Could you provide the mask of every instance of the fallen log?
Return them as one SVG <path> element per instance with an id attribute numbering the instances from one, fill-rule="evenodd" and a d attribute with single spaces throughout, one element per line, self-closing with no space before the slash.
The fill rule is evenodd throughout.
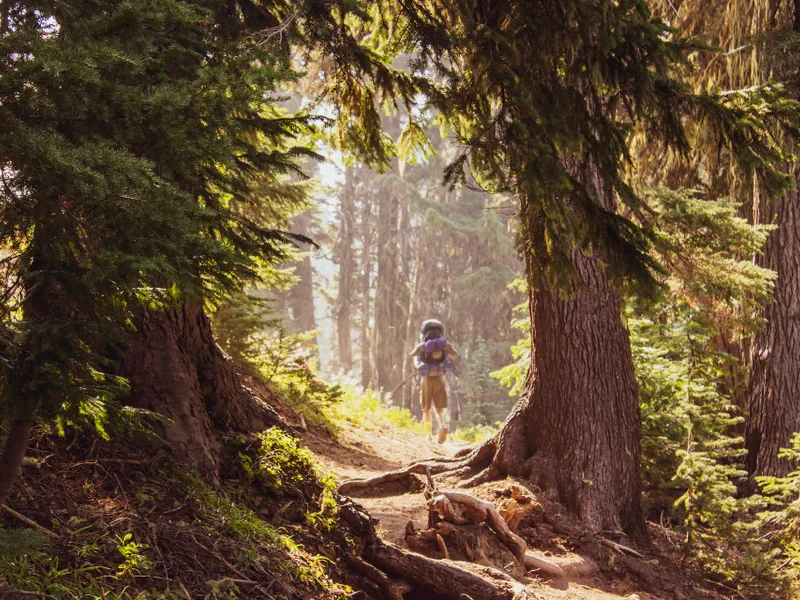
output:
<path id="1" fill-rule="evenodd" d="M 391 545 L 387 545 L 376 549 L 369 560 L 383 570 L 403 577 L 426 589 L 451 600 L 461 600 L 465 597 L 483 600 L 535 600 L 536 596 L 522 584 L 497 569 L 466 563 L 457 563 L 447 560 L 437 560 L 413 553 L 405 552 Z"/>
<path id="2" fill-rule="evenodd" d="M 343 560 L 347 566 L 365 576 L 371 581 L 377 585 L 383 595 L 389 600 L 403 600 L 402 590 L 381 571 L 378 568 L 351 554 L 344 554 Z"/>

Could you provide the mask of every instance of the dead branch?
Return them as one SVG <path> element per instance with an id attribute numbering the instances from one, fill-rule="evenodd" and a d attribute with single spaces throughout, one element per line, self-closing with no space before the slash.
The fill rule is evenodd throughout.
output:
<path id="1" fill-rule="evenodd" d="M 23 523 L 52 538 L 58 538 L 58 535 L 35 522 L 31 519 L 21 514 L 4 504 L 0 508 L 10 515 L 17 519 Z"/>
<path id="2" fill-rule="evenodd" d="M 422 555 L 402 550 L 392 545 L 385 544 L 377 535 L 368 514 L 358 505 L 344 498 L 340 502 L 340 514 L 343 520 L 351 526 L 366 543 L 362 556 L 364 560 L 388 574 L 401 577 L 418 587 L 423 588 L 450 600 L 462 600 L 463 596 L 485 600 L 534 600 L 535 596 L 521 584 L 501 571 L 468 563 L 457 563 L 447 560 L 435 560 Z"/>
<path id="3" fill-rule="evenodd" d="M 185 586 L 182 581 L 178 578 L 177 581 L 180 588 L 187 600 L 192 600 L 192 598 L 190 594 Z"/>
<path id="4" fill-rule="evenodd" d="M 0 588 L 0 591 L 9 593 L 14 595 L 21 596 L 27 596 L 31 597 L 40 598 L 55 599 L 56 597 L 49 594 L 43 592 L 33 591 L 29 591 L 17 590 L 5 588 Z"/>
<path id="5" fill-rule="evenodd" d="M 635 550 L 627 546 L 608 540 L 604 538 L 600 538 L 600 543 L 610 548 L 623 555 L 628 554 L 642 559 L 646 558 L 642 554 Z"/>

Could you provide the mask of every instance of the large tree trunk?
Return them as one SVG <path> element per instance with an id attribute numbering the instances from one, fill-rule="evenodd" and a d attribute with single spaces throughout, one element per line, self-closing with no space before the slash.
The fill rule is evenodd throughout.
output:
<path id="1" fill-rule="evenodd" d="M 640 502 L 640 415 L 628 333 L 621 319 L 622 302 L 596 260 L 575 251 L 573 260 L 584 285 L 573 300 L 562 300 L 556 293 L 544 289 L 530 293 L 530 309 L 532 344 L 531 366 L 525 391 L 496 440 L 496 451 L 490 471 L 514 474 L 530 472 L 539 485 L 577 514 L 591 530 L 622 529 L 632 535 L 644 536 L 645 532 Z"/>
<path id="2" fill-rule="evenodd" d="M 350 372 L 353 363 L 351 333 L 351 309 L 354 262 L 353 250 L 354 236 L 355 188 L 353 180 L 353 170 L 350 166 L 345 169 L 345 183 L 341 200 L 341 222 L 338 243 L 337 255 L 339 266 L 338 293 L 335 310 L 336 318 L 339 364 L 344 372 Z"/>
<path id="3" fill-rule="evenodd" d="M 771 234 L 762 259 L 762 265 L 775 270 L 777 275 L 773 301 L 764 310 L 765 325 L 752 342 L 749 391 L 750 395 L 750 409 L 746 435 L 748 455 L 747 460 L 748 471 L 754 475 L 785 475 L 791 466 L 787 460 L 778 458 L 779 449 L 787 447 L 793 433 L 800 431 L 800 318 L 800 205 L 800 194 L 793 191 L 776 200 L 772 206 L 767 206 L 766 218 L 759 218 L 759 222 L 772 222 L 769 216 L 775 215 L 778 228 Z"/>
<path id="4" fill-rule="evenodd" d="M 283 425 L 283 421 L 273 408 L 244 386 L 232 362 L 216 344 L 209 319 L 203 311 L 201 302 L 190 302 L 178 308 L 163 311 L 143 310 L 138 319 L 137 332 L 131 342 L 123 363 L 123 372 L 130 382 L 131 405 L 156 412 L 170 419 L 160 432 L 178 458 L 187 462 L 212 481 L 218 480 L 222 444 L 220 434 L 227 430 L 246 432 L 260 431 L 274 425 Z"/>
<path id="5" fill-rule="evenodd" d="M 762 265 L 774 270 L 777 274 L 773 300 L 764 310 L 765 325 L 753 340 L 750 353 L 749 414 L 746 425 L 747 469 L 753 475 L 785 475 L 790 467 L 789 461 L 777 457 L 780 448 L 788 447 L 793 433 L 800 431 L 800 286 L 800 193 L 791 191 L 771 203 L 763 199 L 754 199 L 754 223 L 777 223 L 777 228 L 770 236 L 760 261 Z M 793 32 L 800 32 L 800 0 L 793 0 L 791 16 Z M 756 15 L 765 22 L 766 6 Z M 800 175 L 800 169 L 795 167 L 795 176 Z"/>

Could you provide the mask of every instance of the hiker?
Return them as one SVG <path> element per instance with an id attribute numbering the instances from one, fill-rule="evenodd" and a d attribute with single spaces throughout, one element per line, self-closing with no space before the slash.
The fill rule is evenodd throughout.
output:
<path id="1" fill-rule="evenodd" d="M 445 373 L 453 367 L 449 357 L 458 356 L 457 352 L 444 337 L 444 328 L 441 322 L 435 319 L 430 319 L 423 322 L 420 334 L 421 340 L 410 356 L 415 359 L 417 370 L 422 379 L 422 405 L 424 421 L 432 427 L 431 416 L 431 407 L 435 409 L 436 416 L 439 427 L 438 443 L 445 443 L 448 431 L 444 418 L 443 411 L 448 407 L 448 399 Z M 427 438 L 432 440 L 432 435 L 428 432 Z"/>

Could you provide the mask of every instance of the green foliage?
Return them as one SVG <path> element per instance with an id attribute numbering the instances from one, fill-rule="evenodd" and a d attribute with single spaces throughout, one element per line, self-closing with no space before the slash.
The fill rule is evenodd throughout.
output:
<path id="1" fill-rule="evenodd" d="M 276 332 L 262 332 L 258 339 L 261 345 L 260 372 L 268 385 L 272 385 L 281 395 L 289 405 L 299 409 L 313 421 L 317 421 L 313 412 L 320 412 L 341 400 L 343 390 L 337 385 L 328 385 L 316 375 L 316 359 L 309 355 L 309 341 L 318 333 L 314 331 L 290 334 L 281 326 Z"/>
<path id="2" fill-rule="evenodd" d="M 377 393 L 371 390 L 360 391 L 351 386 L 345 386 L 343 400 L 331 407 L 330 415 L 334 422 L 346 422 L 361 428 L 380 430 L 390 427 L 411 432 L 422 437 L 429 433 L 428 427 L 414 418 L 410 411 L 384 405 Z"/>
<path id="3" fill-rule="evenodd" d="M 627 312 L 633 358 L 639 389 L 642 418 L 642 468 L 648 509 L 666 513 L 685 535 L 684 552 L 719 577 L 744 582 L 766 560 L 747 523 L 753 500 L 737 498 L 736 481 L 746 475 L 741 461 L 745 452 L 742 438 L 733 433 L 743 421 L 732 401 L 732 377 L 742 369 L 734 357 L 721 348 L 720 335 L 743 336 L 753 331 L 754 321 L 747 315 L 769 294 L 775 274 L 752 263 L 771 228 L 750 225 L 738 216 L 738 205 L 728 200 L 704 200 L 691 191 L 655 190 L 649 194 L 658 227 L 655 231 L 660 260 L 671 268 L 660 301 L 650 303 L 632 301 Z"/>
<path id="4" fill-rule="evenodd" d="M 445 170 L 448 182 L 471 183 L 471 176 L 490 191 L 509 191 L 520 199 L 523 246 L 531 257 L 532 281 L 550 284 L 552 289 L 573 290 L 575 272 L 569 254 L 575 246 L 601 254 L 610 274 L 620 281 L 636 282 L 641 292 L 654 293 L 663 270 L 652 250 L 652 232 L 633 217 L 646 212 L 646 202 L 626 181 L 625 172 L 631 159 L 628 147 L 629 134 L 636 125 L 647 132 L 648 143 L 681 154 L 690 149 L 685 128 L 690 120 L 731 153 L 746 175 L 757 170 L 774 191 L 791 183 L 776 167 L 784 158 L 768 130 L 769 123 L 785 122 L 791 131 L 797 121 L 797 104 L 785 90 L 773 85 L 734 94 L 696 95 L 674 75 L 698 45 L 653 16 L 646 0 L 525 3 L 520 0 L 487 5 L 474 1 L 454 3 L 438 0 L 432 3 L 397 3 L 408 26 L 400 31 L 413 40 L 416 56 L 413 65 L 421 72 L 436 72 L 437 78 L 427 92 L 465 148 Z"/>
<path id="5" fill-rule="evenodd" d="M 235 579 L 262 577 L 279 578 L 312 597 L 339 598 L 347 586 L 336 587 L 331 581 L 328 560 L 304 549 L 284 530 L 280 531 L 247 506 L 257 492 L 227 485 L 225 497 L 205 483 L 196 472 L 189 473 L 171 465 L 131 484 L 138 494 L 129 494 L 124 509 L 111 494 L 104 496 L 99 481 L 96 490 L 111 510 L 91 508 L 89 520 L 74 516 L 51 526 L 61 534 L 56 544 L 47 536 L 28 529 L 0 530 L 0 594 L 4 597 L 14 590 L 65 600 L 182 600 L 187 596 L 176 583 L 172 584 L 164 579 L 166 549 L 176 547 L 164 544 L 165 531 L 179 531 L 180 551 L 206 556 L 208 552 L 225 557 L 232 569 L 210 577 L 211 570 L 200 569 L 178 574 L 194 597 L 212 597 L 212 590 L 227 590 L 237 599 L 247 598 L 252 586 L 240 586 L 238 594 L 230 584 Z M 326 499 L 327 504 L 307 519 L 318 535 L 335 525 L 336 504 Z M 144 542 L 151 533 L 163 552 Z M 167 497 L 177 502 L 180 513 L 168 508 Z M 81 478 L 70 472 L 70 484 L 80 485 Z M 94 488 L 96 482 L 86 479 L 83 485 Z M 51 469 L 51 475 L 61 478 L 56 469 Z M 146 522 L 137 516 L 147 515 Z M 332 482 L 323 484 L 330 490 Z"/>
<path id="6" fill-rule="evenodd" d="M 33 529 L 26 529 L 24 528 L 14 529 L 0 528 L 0 556 L 12 559 L 16 557 L 33 554 L 40 551 L 46 551 L 52 545 L 52 541 L 50 537 Z"/>
<path id="7" fill-rule="evenodd" d="M 292 542 L 251 510 L 219 495 L 215 492 L 195 473 L 177 472 L 175 476 L 181 484 L 186 487 L 187 494 L 201 501 L 203 514 L 211 523 L 224 527 L 239 535 L 244 539 L 253 542 L 279 543 L 284 546 L 291 547 Z"/>
<path id="8" fill-rule="evenodd" d="M 152 568 L 152 562 L 141 552 L 150 547 L 148 545 L 134 541 L 131 533 L 127 533 L 123 536 L 116 535 L 117 545 L 117 550 L 122 556 L 124 560 L 118 567 L 117 576 L 123 576 L 129 575 L 133 576 L 143 574 Z"/>
<path id="9" fill-rule="evenodd" d="M 268 493 L 284 501 L 299 502 L 304 506 L 304 514 L 309 525 L 322 528 L 329 531 L 335 526 L 338 504 L 335 498 L 335 483 L 331 474 L 324 472 L 316 459 L 308 449 L 300 445 L 298 440 L 277 428 L 271 428 L 260 435 L 254 452 L 240 454 L 244 469 L 250 479 L 258 482 L 259 486 Z"/>
<path id="10" fill-rule="evenodd" d="M 282 498 L 301 497 L 305 494 L 305 486 L 316 485 L 317 465 L 315 458 L 309 450 L 299 445 L 298 440 L 277 428 L 272 427 L 260 435 L 256 461 L 252 463 L 252 472 L 262 486 L 271 492 Z"/>
<path id="11" fill-rule="evenodd" d="M 467 403 L 461 421 L 466 427 L 477 426 L 488 426 L 505 419 L 516 400 L 509 398 L 509 394 L 504 394 L 492 371 L 496 361 L 492 358 L 491 346 L 482 337 L 478 337 L 473 348 L 465 353 L 466 372 L 458 381 L 457 387 Z"/>
<path id="12" fill-rule="evenodd" d="M 311 2 L 298 8 L 284 2 L 223 2 L 219 0 L 115 0 L 42 3 L 14 0 L 0 5 L 0 129 L 0 161 L 3 173 L 0 208 L 3 291 L 0 313 L 0 404 L 4 412 L 37 413 L 48 422 L 61 414 L 74 421 L 87 399 L 108 402 L 126 390 L 115 366 L 140 307 L 157 308 L 195 298 L 213 306 L 263 276 L 269 279 L 271 266 L 289 256 L 292 243 L 304 239 L 282 231 L 287 213 L 308 201 L 309 188 L 298 164 L 318 157 L 310 148 L 314 123 L 307 113 L 287 114 L 279 105 L 282 91 L 300 78 L 291 61 L 305 62 L 318 51 L 329 58 L 322 92 L 338 112 L 341 146 L 373 164 L 385 164 L 394 150 L 381 137 L 376 99 L 411 101 L 420 87 L 414 78 L 392 69 L 379 46 L 362 46 L 350 26 L 369 17 L 356 2 Z M 235 349 L 246 359 L 247 347 Z"/>
<path id="13" fill-rule="evenodd" d="M 786 477 L 759 477 L 758 482 L 769 508 L 759 514 L 758 523 L 761 528 L 766 530 L 772 547 L 776 550 L 773 563 L 773 575 L 785 583 L 792 598 L 800 597 L 800 432 L 793 436 L 791 447 L 781 450 L 779 456 L 790 461 L 794 468 Z"/>
<path id="14" fill-rule="evenodd" d="M 5 312 L 14 361 L 8 380 L 9 398 L 41 400 L 45 419 L 94 396 L 107 399 L 121 390 L 103 358 L 122 339 L 136 306 L 166 304 L 186 295 L 216 297 L 257 273 L 254 256 L 277 259 L 289 237 L 232 208 L 231 199 L 246 203 L 251 173 L 279 174 L 297 170 L 293 162 L 306 152 L 291 146 L 291 140 L 309 127 L 306 119 L 281 116 L 267 92 L 296 79 L 285 59 L 247 37 L 248 21 L 238 12 L 214 13 L 205 2 L 110 1 L 44 5 L 20 1 L 3 4 L 1 124 L 11 135 L 3 136 L 0 153 L 7 177 L 3 191 L 0 246 L 11 250 L 17 312 Z"/>
<path id="15" fill-rule="evenodd" d="M 496 434 L 499 430 L 502 424 L 498 422 L 493 425 L 475 425 L 465 428 L 460 428 L 452 434 L 451 439 L 458 442 L 469 444 L 479 443 Z"/>
<path id="16" fill-rule="evenodd" d="M 515 313 L 520 316 L 512 320 L 511 327 L 525 333 L 511 348 L 513 362 L 491 373 L 492 377 L 498 379 L 501 386 L 509 388 L 508 396 L 518 397 L 524 388 L 531 359 L 531 344 L 529 311 L 528 302 L 516 306 Z M 521 279 L 516 279 L 509 286 L 524 292 L 527 288 L 527 283 Z"/>

